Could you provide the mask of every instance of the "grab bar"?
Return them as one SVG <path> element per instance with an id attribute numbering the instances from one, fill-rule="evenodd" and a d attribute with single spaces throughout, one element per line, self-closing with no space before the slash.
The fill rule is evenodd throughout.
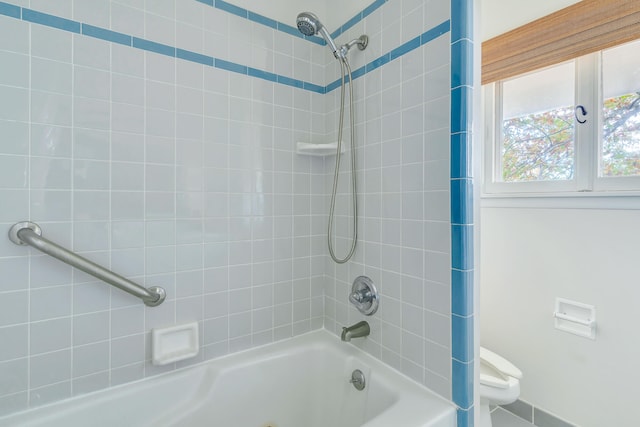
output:
<path id="1" fill-rule="evenodd" d="M 155 286 L 149 288 L 145 288 L 61 246 L 43 237 L 41 229 L 36 223 L 28 222 L 20 222 L 13 225 L 9 232 L 9 239 L 14 243 L 18 245 L 28 245 L 33 247 L 44 253 L 103 281 L 141 299 L 148 306 L 152 307 L 160 305 L 166 299 L 166 293 L 163 288 Z"/>

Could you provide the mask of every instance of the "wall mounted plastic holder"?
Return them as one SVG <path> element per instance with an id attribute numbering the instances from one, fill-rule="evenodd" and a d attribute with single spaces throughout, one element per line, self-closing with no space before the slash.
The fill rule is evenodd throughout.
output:
<path id="1" fill-rule="evenodd" d="M 554 325 L 557 329 L 577 335 L 589 338 L 595 340 L 596 334 L 596 315 L 594 306 L 561 298 L 556 298 L 554 315 Z"/>
<path id="2" fill-rule="evenodd" d="M 163 365 L 187 359 L 196 356 L 199 350 L 199 334 L 197 321 L 192 323 L 164 328 L 155 328 L 151 330 L 152 338 L 152 363 L 155 365 Z"/>

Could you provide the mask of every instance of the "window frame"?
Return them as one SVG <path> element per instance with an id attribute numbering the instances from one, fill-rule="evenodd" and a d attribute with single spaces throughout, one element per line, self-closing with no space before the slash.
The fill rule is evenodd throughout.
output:
<path id="1" fill-rule="evenodd" d="M 503 80 L 489 83 L 483 86 L 484 128 L 483 180 L 482 197 L 501 196 L 532 197 L 602 195 L 638 195 L 632 192 L 640 193 L 640 176 L 614 177 L 601 177 L 601 171 L 603 107 L 602 50 L 570 60 L 575 63 L 575 79 L 574 106 L 582 105 L 587 109 L 586 123 L 582 124 L 576 123 L 574 130 L 574 178 L 569 180 L 512 182 L 501 181 L 502 149 L 503 136 L 502 105 L 502 86 L 504 81 L 555 66 L 545 67 Z"/>

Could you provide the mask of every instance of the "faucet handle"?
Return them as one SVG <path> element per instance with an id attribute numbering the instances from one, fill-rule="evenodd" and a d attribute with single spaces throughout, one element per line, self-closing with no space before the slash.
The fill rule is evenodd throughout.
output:
<path id="1" fill-rule="evenodd" d="M 372 315 L 377 310 L 379 297 L 376 289 L 371 279 L 365 276 L 358 276 L 355 280 L 352 286 L 351 292 L 348 297 L 350 302 L 362 313 L 366 315 Z"/>
<path id="2" fill-rule="evenodd" d="M 370 302 L 372 298 L 371 293 L 366 289 L 362 289 L 352 292 L 349 296 L 349 301 L 356 306 L 359 310 L 365 308 L 365 304 Z"/>

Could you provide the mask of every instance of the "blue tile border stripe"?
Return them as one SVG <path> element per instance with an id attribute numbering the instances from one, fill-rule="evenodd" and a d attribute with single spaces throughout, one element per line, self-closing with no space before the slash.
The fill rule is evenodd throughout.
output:
<path id="1" fill-rule="evenodd" d="M 472 363 L 474 355 L 473 340 L 473 316 L 464 317 L 455 315 L 451 315 L 452 336 L 452 340 L 451 344 L 452 348 L 452 358 L 459 362 L 468 363 Z M 454 386 L 453 394 L 460 393 Z"/>
<path id="2" fill-rule="evenodd" d="M 466 409 L 468 410 L 462 409 L 457 409 L 457 427 L 473 427 L 474 425 L 473 416 L 474 418 L 474 408 Z"/>
<path id="3" fill-rule="evenodd" d="M 302 39 L 321 45 L 326 45 L 325 40 L 320 37 L 315 36 L 309 37 L 300 33 L 296 27 L 267 17 L 227 2 L 223 0 L 195 0 L 201 3 L 251 21 L 277 30 Z M 331 36 L 335 38 L 354 25 L 375 10 L 384 4 L 387 0 L 375 0 L 374 2 L 343 25 Z"/>
<path id="4" fill-rule="evenodd" d="M 339 87 L 342 80 L 337 80 L 324 86 L 269 72 L 187 50 L 80 22 L 67 19 L 2 2 L 0 2 L 0 15 L 2 15 L 83 35 L 90 37 L 192 62 L 258 78 L 269 81 L 321 94 L 326 94 Z M 450 20 L 442 23 L 363 66 L 353 71 L 352 76 L 354 80 L 392 61 L 450 31 Z M 305 37 L 296 28 L 249 11 L 221 0 L 197 0 L 198 2 L 221 9 L 233 14 L 311 41 L 318 44 L 325 44 L 323 39 L 316 37 Z M 356 16 L 363 19 L 389 0 L 377 0 Z"/>
<path id="5" fill-rule="evenodd" d="M 164 55 L 174 57 L 176 56 L 176 48 L 171 46 L 140 38 L 134 36 L 132 45 L 133 47 Z"/>
<path id="6" fill-rule="evenodd" d="M 178 48 L 176 50 L 176 57 L 182 59 L 193 62 L 198 63 L 209 66 L 214 66 L 215 60 L 213 57 L 182 49 Z"/>
<path id="7" fill-rule="evenodd" d="M 472 224 L 474 219 L 472 206 L 473 202 L 473 180 L 468 178 L 458 179 L 452 178 L 451 183 L 451 220 L 452 224 Z"/>
<path id="8" fill-rule="evenodd" d="M 256 13 L 249 11 L 248 12 L 248 19 L 255 22 L 269 27 L 274 29 L 278 29 L 278 22 L 272 19 Z"/>
<path id="9" fill-rule="evenodd" d="M 474 235 L 475 231 L 473 209 L 472 149 L 473 77 L 474 57 L 473 36 L 473 0 L 451 0 L 450 10 L 451 14 L 450 33 L 451 75 L 450 144 L 451 248 L 451 320 L 452 396 L 454 403 L 458 406 L 457 415 L 458 427 L 474 427 L 474 368 L 475 347 L 474 326 L 476 319 L 474 312 Z"/>
<path id="10" fill-rule="evenodd" d="M 461 409 L 469 409 L 473 404 L 473 390 L 474 368 L 473 363 L 464 363 L 454 359 L 452 365 L 452 381 L 454 385 L 453 390 L 453 400 Z"/>
<path id="11" fill-rule="evenodd" d="M 249 20 L 275 29 L 320 45 L 324 45 L 327 43 L 321 37 L 308 37 L 301 34 L 296 27 L 272 19 L 235 5 L 229 3 L 223 0 L 195 0 L 201 3 Z M 331 34 L 332 38 L 336 38 L 365 18 L 390 0 L 374 0 L 371 4 L 348 20 L 348 21 Z"/>
<path id="12" fill-rule="evenodd" d="M 450 21 L 447 20 L 417 37 L 402 44 L 402 45 L 379 57 L 360 68 L 355 70 L 352 74 L 354 79 L 378 68 L 385 64 L 402 56 L 445 34 L 450 31 Z M 341 80 L 338 79 L 326 86 L 326 94 L 340 86 Z"/>
<path id="13" fill-rule="evenodd" d="M 248 67 L 235 63 L 216 58 L 215 63 L 215 67 L 221 69 L 241 74 L 248 74 Z"/>
<path id="14" fill-rule="evenodd" d="M 229 3 L 222 0 L 214 0 L 214 7 L 221 10 L 225 11 L 243 18 L 249 19 L 249 15 L 248 10 Z"/>
<path id="15" fill-rule="evenodd" d="M 82 34 L 92 37 L 128 46 L 132 46 L 132 36 L 102 28 L 83 23 L 81 28 Z"/>
<path id="16" fill-rule="evenodd" d="M 332 38 L 336 38 L 338 37 L 354 26 L 365 18 L 383 5 L 390 0 L 376 0 L 362 11 L 355 15 L 344 24 L 331 34 Z"/>
<path id="17" fill-rule="evenodd" d="M 473 178 L 472 163 L 470 157 L 472 153 L 471 141 L 471 134 L 468 132 L 461 132 L 451 135 L 451 158 L 450 162 L 452 179 L 467 178 Z"/>
<path id="18" fill-rule="evenodd" d="M 451 312 L 456 315 L 466 317 L 474 314 L 473 301 L 473 271 L 452 269 L 451 276 Z"/>
<path id="19" fill-rule="evenodd" d="M 55 28 L 75 33 L 81 33 L 81 23 L 76 21 L 71 20 L 25 8 L 22 8 L 22 20 L 35 23 Z"/>
<path id="20" fill-rule="evenodd" d="M 421 36 L 417 37 L 404 43 L 400 46 L 394 49 L 389 52 L 390 60 L 393 60 L 400 57 L 409 52 L 421 46 Z"/>
<path id="21" fill-rule="evenodd" d="M 21 7 L 17 6 L 3 2 L 0 2 L 0 15 L 9 16 L 9 17 L 18 18 L 18 20 L 21 16 Z"/>

